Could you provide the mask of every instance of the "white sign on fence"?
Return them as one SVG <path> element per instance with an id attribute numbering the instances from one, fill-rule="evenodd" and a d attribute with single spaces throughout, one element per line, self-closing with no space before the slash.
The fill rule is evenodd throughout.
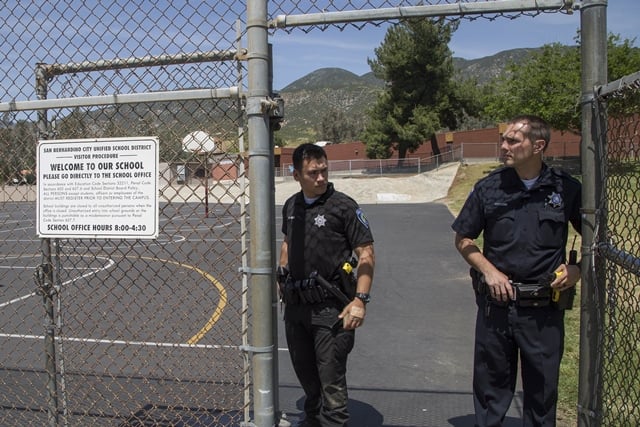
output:
<path id="1" fill-rule="evenodd" d="M 115 238 L 152 239 L 158 237 L 159 227 L 158 184 L 159 143 L 157 137 L 136 137 L 132 138 L 81 139 L 67 140 L 42 140 L 38 142 L 37 165 L 37 233 L 40 238 Z"/>

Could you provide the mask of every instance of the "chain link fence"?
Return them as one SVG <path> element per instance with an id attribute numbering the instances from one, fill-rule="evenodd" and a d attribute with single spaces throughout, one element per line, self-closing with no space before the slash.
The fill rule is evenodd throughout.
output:
<path id="1" fill-rule="evenodd" d="M 640 363 L 640 348 L 637 341 L 640 336 L 640 227 L 638 223 L 640 216 L 640 71 L 603 87 L 596 98 L 596 112 L 600 117 L 599 137 L 597 147 L 601 161 L 600 184 L 602 191 L 600 199 L 596 239 L 595 282 L 602 291 L 599 303 L 602 319 L 598 322 L 601 335 L 600 353 L 602 406 L 601 425 L 632 426 L 640 424 L 640 374 L 636 368 Z"/>
<path id="2" fill-rule="evenodd" d="M 410 175 L 418 174 L 430 171 L 437 170 L 441 165 L 457 162 L 463 162 L 464 160 L 462 147 L 452 147 L 450 151 L 439 155 L 424 158 L 416 157 L 409 157 L 401 160 L 397 159 L 371 159 L 329 160 L 328 163 L 329 169 L 332 177 L 342 177 L 347 176 L 365 178 L 363 177 Z M 293 172 L 294 168 L 292 163 L 285 163 L 282 167 L 276 169 L 276 177 L 288 179 L 293 179 Z"/>
<path id="3" fill-rule="evenodd" d="M 246 10 L 266 5 L 269 31 L 324 30 L 390 23 L 411 17 L 442 16 L 450 20 L 512 18 L 550 13 L 569 13 L 573 2 L 560 0 L 518 1 L 453 0 L 411 1 L 300 1 L 132 2 L 123 0 L 44 2 L 12 0 L 0 5 L 1 70 L 5 78 L 0 81 L 0 207 L 0 260 L 0 371 L 0 425 L 126 425 L 239 425 L 251 421 L 253 373 L 251 353 L 269 348 L 249 346 L 249 331 L 268 320 L 251 316 L 257 307 L 250 307 L 248 231 L 248 216 L 247 148 L 261 137 L 252 125 L 259 102 L 252 103 L 250 61 L 268 57 L 266 52 L 248 52 L 243 46 L 252 46 Z M 59 238 L 37 238 L 38 141 L 136 137 L 153 136 L 159 139 L 158 191 L 159 235 L 155 239 Z M 194 132 L 205 132 L 212 143 L 206 150 L 190 149 L 183 141 Z M 270 219 L 271 207 L 252 201 L 258 215 Z M 269 87 L 267 73 L 257 76 L 256 87 Z M 88 202 L 81 206 L 89 212 L 94 206 Z M 259 266 L 254 275 L 265 274 Z"/>
<path id="4" fill-rule="evenodd" d="M 235 425 L 248 418 L 250 379 L 245 347 L 250 319 L 247 301 L 247 282 L 240 269 L 246 264 L 246 210 L 248 187 L 245 178 L 244 113 L 240 95 L 246 72 L 241 44 L 245 9 L 240 2 L 169 3 L 116 1 L 94 2 L 69 1 L 65 2 L 5 2 L 0 8 L 2 50 L 0 61 L 5 77 L 0 83 L 1 101 L 50 99 L 47 109 L 10 109 L 3 114 L 0 128 L 2 197 L 0 229 L 3 235 L 1 255 L 0 366 L 2 371 L 0 425 Z M 155 136 L 159 138 L 158 194 L 160 235 L 154 240 L 62 237 L 53 239 L 36 238 L 37 140 Z M 204 132 L 211 138 L 207 150 L 186 150 L 183 140 L 194 131 Z M 97 201 L 76 205 L 89 213 Z"/>

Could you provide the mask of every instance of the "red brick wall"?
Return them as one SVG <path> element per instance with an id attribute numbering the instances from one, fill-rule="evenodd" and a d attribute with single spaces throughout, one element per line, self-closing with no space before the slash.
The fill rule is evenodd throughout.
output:
<path id="1" fill-rule="evenodd" d="M 453 132 L 453 147 L 463 146 L 463 154 L 465 158 L 498 158 L 500 154 L 500 135 L 498 127 L 483 129 Z M 569 132 L 562 132 L 553 130 L 551 136 L 551 142 L 545 153 L 546 157 L 576 157 L 580 155 L 580 135 Z M 329 160 L 343 160 L 366 159 L 366 145 L 361 142 L 344 143 L 328 145 L 324 147 Z M 433 156 L 431 145 L 428 140 L 415 151 L 406 155 L 411 158 L 425 158 Z M 292 163 L 291 157 L 295 147 L 282 147 L 280 158 L 276 164 L 287 165 Z M 441 152 L 447 151 L 446 133 L 441 133 L 436 135 Z M 397 151 L 391 157 L 397 159 Z"/>
<path id="2" fill-rule="evenodd" d="M 214 166 L 211 171 L 211 177 L 216 180 L 233 180 L 237 179 L 238 173 L 238 168 L 236 163 L 230 160 L 223 160 Z"/>

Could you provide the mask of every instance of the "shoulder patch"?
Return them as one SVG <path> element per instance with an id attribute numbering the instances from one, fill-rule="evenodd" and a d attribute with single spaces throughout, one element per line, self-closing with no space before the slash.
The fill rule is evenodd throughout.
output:
<path id="1" fill-rule="evenodd" d="M 356 212 L 356 216 L 359 221 L 368 229 L 369 229 L 369 223 L 364 213 L 361 208 L 357 208 Z"/>

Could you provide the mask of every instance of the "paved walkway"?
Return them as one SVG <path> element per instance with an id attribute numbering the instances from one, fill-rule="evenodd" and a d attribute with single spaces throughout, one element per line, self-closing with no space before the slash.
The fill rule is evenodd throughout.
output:
<path id="1" fill-rule="evenodd" d="M 334 183 L 336 189 L 345 192 L 355 199 L 359 204 L 418 203 L 432 202 L 446 197 L 449 188 L 457 173 L 460 163 L 456 162 L 442 165 L 437 169 L 419 174 L 408 176 L 368 176 L 364 179 L 361 175 L 345 176 L 329 175 L 330 181 Z M 290 195 L 300 190 L 299 184 L 291 178 L 284 179 L 280 178 L 276 183 L 276 204 L 282 205 Z"/>

